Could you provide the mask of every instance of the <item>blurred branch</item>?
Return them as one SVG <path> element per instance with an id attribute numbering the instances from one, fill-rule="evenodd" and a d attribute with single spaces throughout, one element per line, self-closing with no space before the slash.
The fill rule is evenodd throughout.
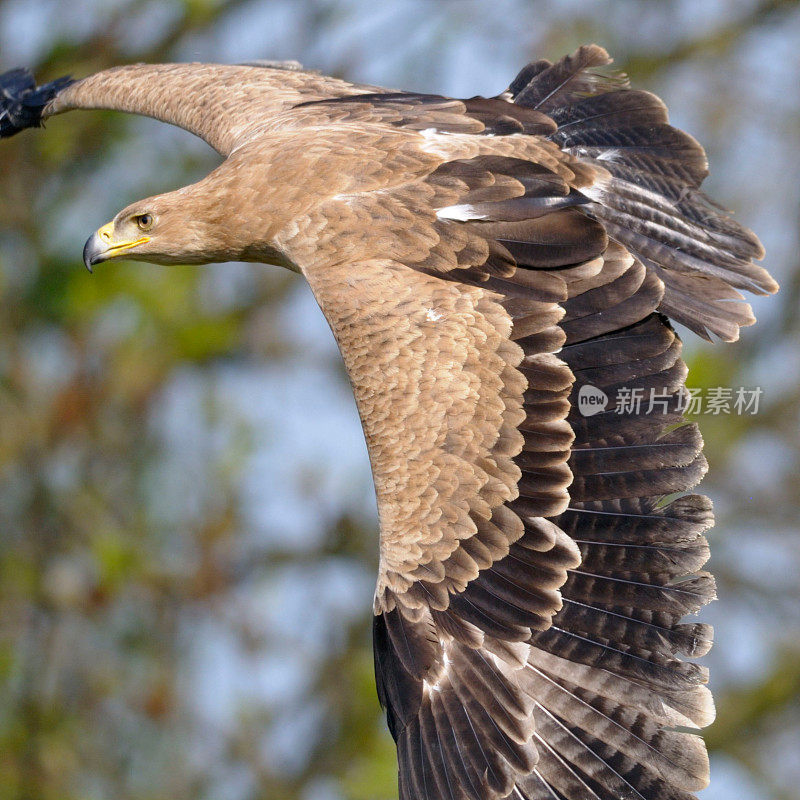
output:
<path id="1" fill-rule="evenodd" d="M 782 14 L 798 8 L 800 4 L 797 0 L 764 0 L 754 6 L 751 11 L 733 22 L 698 38 L 679 39 L 677 44 L 663 52 L 643 52 L 632 54 L 626 58 L 624 66 L 626 72 L 637 77 L 637 82 L 643 82 L 672 65 L 690 60 L 696 56 L 721 55 L 731 50 L 743 36 L 760 26 L 777 22 Z"/>

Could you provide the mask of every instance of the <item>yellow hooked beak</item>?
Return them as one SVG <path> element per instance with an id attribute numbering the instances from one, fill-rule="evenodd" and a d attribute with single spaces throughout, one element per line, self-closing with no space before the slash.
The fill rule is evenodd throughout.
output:
<path id="1" fill-rule="evenodd" d="M 90 273 L 93 265 L 112 258 L 125 251 L 151 240 L 149 236 L 142 236 L 134 240 L 114 241 L 114 223 L 108 223 L 95 232 L 86 242 L 83 252 L 83 260 Z"/>

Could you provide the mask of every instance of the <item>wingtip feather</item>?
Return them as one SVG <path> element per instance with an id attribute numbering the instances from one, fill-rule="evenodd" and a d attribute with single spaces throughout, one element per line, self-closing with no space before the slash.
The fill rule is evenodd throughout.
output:
<path id="1" fill-rule="evenodd" d="M 41 126 L 45 108 L 58 93 L 75 81 L 71 77 L 65 76 L 37 87 L 33 74 L 27 68 L 15 68 L 0 75 L 0 138 L 8 138 L 27 128 Z"/>

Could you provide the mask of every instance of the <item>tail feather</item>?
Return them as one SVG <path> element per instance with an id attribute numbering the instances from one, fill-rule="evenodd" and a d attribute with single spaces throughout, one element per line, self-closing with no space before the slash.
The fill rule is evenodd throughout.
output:
<path id="1" fill-rule="evenodd" d="M 609 236 L 627 246 L 664 284 L 664 296 L 659 309 L 707 339 L 712 333 L 729 342 L 738 338 L 739 328 L 755 321 L 739 289 L 759 294 L 773 294 L 779 287 L 766 270 L 752 262 L 765 254 L 757 237 L 730 217 L 698 190 L 709 169 L 704 149 L 692 136 L 670 125 L 665 104 L 652 93 L 629 89 L 625 80 L 596 73 L 594 69 L 611 63 L 602 47 L 586 46 L 554 65 L 542 61 L 527 67 L 512 84 L 507 95 L 515 103 L 547 112 L 559 127 L 549 137 L 577 159 L 595 167 L 597 178 L 580 192 L 595 202 L 580 208 L 602 223 Z"/>
<path id="2" fill-rule="evenodd" d="M 590 70 L 596 67 L 607 66 L 612 60 L 603 48 L 596 45 L 582 46 L 573 54 L 562 59 L 555 64 L 545 61 L 536 62 L 527 66 L 509 87 L 509 92 L 517 104 L 534 108 L 548 113 L 552 110 L 572 102 L 574 98 L 587 94 L 596 94 L 615 86 L 626 86 L 627 82 L 624 76 L 608 76 Z"/>

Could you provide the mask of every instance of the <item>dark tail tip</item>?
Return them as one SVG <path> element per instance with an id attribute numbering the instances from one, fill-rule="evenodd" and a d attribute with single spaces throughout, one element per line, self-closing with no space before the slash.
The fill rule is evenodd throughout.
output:
<path id="1" fill-rule="evenodd" d="M 29 69 L 17 68 L 0 75 L 0 138 L 9 137 L 28 127 L 39 127 L 42 123 L 42 114 L 45 107 L 61 90 L 75 82 L 69 77 L 63 77 L 38 87 Z"/>

